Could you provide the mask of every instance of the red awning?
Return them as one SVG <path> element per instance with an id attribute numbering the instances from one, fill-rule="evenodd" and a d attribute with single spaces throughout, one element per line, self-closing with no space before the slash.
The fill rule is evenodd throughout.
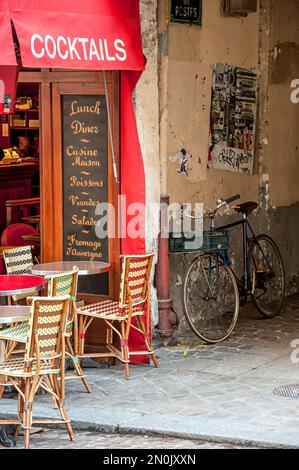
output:
<path id="1" fill-rule="evenodd" d="M 15 53 L 8 5 L 5 0 L 0 6 L 0 43 L 1 47 L 0 62 L 0 113 L 6 112 L 10 112 L 13 106 L 16 83 L 17 71 L 17 65 Z"/>
<path id="2" fill-rule="evenodd" d="M 135 202 L 145 204 L 145 182 L 143 162 L 141 153 L 131 95 L 145 64 L 142 48 L 139 7 L 139 0 L 1 0 L 0 6 L 1 14 L 1 44 L 5 44 L 0 59 L 0 66 L 16 64 L 11 29 L 11 20 L 13 21 L 20 47 L 21 60 L 24 67 L 37 68 L 52 68 L 98 70 L 121 70 L 121 166 L 122 170 L 121 191 L 126 196 L 127 206 Z M 144 236 L 135 239 L 127 238 L 122 239 L 122 253 L 143 253 L 145 249 Z M 7 87 L 14 74 L 3 74 Z M 135 216 L 127 216 L 128 222 Z M 144 229 L 144 220 L 140 223 Z"/>
<path id="3" fill-rule="evenodd" d="M 50 68 L 63 68 L 105 70 L 143 70 L 145 64 L 142 52 L 139 13 L 139 2 L 135 0 L 76 0 L 8 0 L 11 17 L 14 23 L 20 44 L 23 67 Z"/>
<path id="4" fill-rule="evenodd" d="M 11 25 L 9 12 L 8 7 L 8 2 L 5 0 L 1 1 L 0 8 L 0 42 L 1 48 L 0 61 L 0 65 L 8 65 L 12 66 L 17 65 L 14 48 Z"/>

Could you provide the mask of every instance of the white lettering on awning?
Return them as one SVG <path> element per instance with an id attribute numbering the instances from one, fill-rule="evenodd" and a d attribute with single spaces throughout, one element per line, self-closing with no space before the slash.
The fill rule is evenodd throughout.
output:
<path id="1" fill-rule="evenodd" d="M 67 37 L 69 48 L 70 54 L 72 61 L 74 58 L 74 52 L 78 60 L 81 60 L 81 57 L 79 55 L 75 46 L 76 46 L 76 41 L 77 43 L 78 38 L 76 38 L 72 41 L 71 42 L 71 38 Z"/>
<path id="2" fill-rule="evenodd" d="M 89 60 L 92 61 L 93 59 L 93 57 L 94 55 L 99 62 L 101 59 L 98 52 L 94 39 L 91 39 L 90 41 L 90 45 Z"/>
<path id="3" fill-rule="evenodd" d="M 127 54 L 125 42 L 120 39 L 116 39 L 113 41 L 101 38 L 96 39 L 92 38 L 65 37 L 61 35 L 56 38 L 48 34 L 43 37 L 39 34 L 33 34 L 31 38 L 31 51 L 34 57 L 38 59 L 47 57 L 53 60 L 57 58 L 57 57 L 63 60 L 93 61 L 119 61 L 124 62 L 127 58 Z"/>
<path id="4" fill-rule="evenodd" d="M 56 43 L 53 37 L 49 35 L 46 35 L 45 40 L 45 49 L 48 56 L 52 59 L 53 59 L 56 57 L 57 49 Z M 52 52 L 51 50 L 52 48 Z"/>
<path id="5" fill-rule="evenodd" d="M 61 59 L 66 60 L 68 57 L 69 53 L 67 49 L 66 48 L 64 54 L 62 53 L 61 46 L 61 42 L 63 42 L 65 46 L 67 46 L 67 42 L 65 38 L 63 36 L 59 36 L 57 39 L 57 49 L 58 55 L 59 55 Z"/>
<path id="6" fill-rule="evenodd" d="M 31 50 L 33 54 L 36 58 L 42 58 L 44 55 L 45 49 L 42 47 L 39 53 L 37 52 L 35 48 L 35 44 L 36 40 L 37 40 L 43 44 L 44 41 L 42 37 L 38 34 L 34 34 L 31 38 Z"/>
<path id="7" fill-rule="evenodd" d="M 117 40 L 116 40 L 114 44 L 115 48 L 118 52 L 116 52 L 116 58 L 120 61 L 125 61 L 127 57 L 127 54 L 125 49 L 125 45 L 123 41 L 119 39 Z M 119 54 L 120 52 L 121 54 L 121 55 Z"/>

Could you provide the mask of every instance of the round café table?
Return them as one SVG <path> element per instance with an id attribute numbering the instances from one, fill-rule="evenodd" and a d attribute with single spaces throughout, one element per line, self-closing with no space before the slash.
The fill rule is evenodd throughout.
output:
<path id="1" fill-rule="evenodd" d="M 34 265 L 31 269 L 31 272 L 34 274 L 44 276 L 50 275 L 54 275 L 69 271 L 78 268 L 78 276 L 87 276 L 101 274 L 109 272 L 111 269 L 111 265 L 105 262 L 91 261 L 62 261 L 58 262 L 52 262 L 41 264 Z M 77 344 L 75 340 L 75 350 L 77 354 Z"/>
<path id="2" fill-rule="evenodd" d="M 58 274 L 62 272 L 71 271 L 75 268 L 79 269 L 78 275 L 80 276 L 100 274 L 108 272 L 111 270 L 111 265 L 108 263 L 95 261 L 62 261 L 58 262 L 53 262 L 41 264 L 34 265 L 31 270 L 33 274 L 42 276 Z"/>
<path id="3" fill-rule="evenodd" d="M 17 323 L 25 321 L 29 319 L 30 311 L 30 306 L 12 305 L 14 306 L 0 306 L 0 325 L 4 325 L 13 323 Z"/>
<path id="4" fill-rule="evenodd" d="M 15 295 L 24 294 L 25 297 L 27 293 L 30 294 L 33 290 L 40 291 L 46 288 L 48 282 L 42 276 L 28 275 L 0 275 L 0 297 L 5 297 Z"/>
<path id="5" fill-rule="evenodd" d="M 0 275 L 0 297 L 4 297 L 22 294 L 31 294 L 33 290 L 40 291 L 46 288 L 47 282 L 43 277 L 31 275 Z M 14 306 L 10 307 L 6 306 L 0 306 L 0 323 L 9 323 L 19 321 L 24 321 L 28 318 L 29 312 L 27 307 Z M 0 444 L 6 447 L 11 447 L 15 445 L 14 441 L 10 439 L 7 435 L 5 427 L 0 427 Z"/>
<path id="6" fill-rule="evenodd" d="M 78 276 L 87 276 L 106 273 L 111 270 L 111 266 L 109 263 L 96 261 L 61 261 L 59 262 L 52 262 L 41 264 L 34 265 L 31 270 L 33 274 L 45 276 L 50 275 L 54 275 L 59 274 L 63 272 L 71 271 L 75 268 L 79 268 Z M 92 359 L 86 361 L 90 366 L 95 367 L 99 367 Z M 76 356 L 78 352 L 78 345 L 76 337 L 74 341 L 74 347 Z M 70 365 L 72 361 L 69 357 L 66 363 L 66 371 Z"/>

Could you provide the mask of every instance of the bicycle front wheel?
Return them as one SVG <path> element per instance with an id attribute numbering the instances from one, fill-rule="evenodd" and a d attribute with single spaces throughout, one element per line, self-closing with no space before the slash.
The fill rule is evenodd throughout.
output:
<path id="1" fill-rule="evenodd" d="M 279 314 L 282 308 L 285 292 L 285 273 L 282 258 L 278 248 L 274 241 L 268 235 L 260 235 L 252 240 L 249 252 L 249 266 L 252 285 L 252 299 L 255 306 L 262 315 L 267 318 L 271 318 Z"/>
<path id="2" fill-rule="evenodd" d="M 183 289 L 183 309 L 186 320 L 192 331 L 202 340 L 208 343 L 218 343 L 228 338 L 232 332 L 237 321 L 239 310 L 239 293 L 235 277 L 230 267 L 225 265 L 221 256 L 217 253 L 201 254 L 194 260 L 186 273 Z"/>

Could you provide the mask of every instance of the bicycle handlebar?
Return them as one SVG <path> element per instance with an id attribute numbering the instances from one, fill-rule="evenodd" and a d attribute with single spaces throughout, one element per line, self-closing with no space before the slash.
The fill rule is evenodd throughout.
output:
<path id="1" fill-rule="evenodd" d="M 229 198 L 225 201 L 228 205 L 229 204 L 235 201 L 240 199 L 242 197 L 238 194 Z"/>
<path id="2" fill-rule="evenodd" d="M 242 197 L 238 194 L 235 195 L 225 200 L 221 198 L 218 201 L 217 200 L 218 204 L 215 210 L 205 217 L 213 218 L 215 217 L 217 213 L 220 209 L 221 208 L 225 206 L 228 208 L 227 206 L 233 202 L 240 199 Z M 190 219 L 199 219 L 199 217 L 196 217 L 191 214 L 188 214 L 184 213 L 184 209 L 182 205 L 181 210 L 181 214 L 185 217 L 189 218 Z"/>
<path id="3" fill-rule="evenodd" d="M 218 212 L 222 207 L 226 207 L 228 211 L 228 205 L 237 200 L 241 198 L 242 197 L 238 194 L 237 194 L 225 200 L 221 198 L 217 201 L 218 203 L 218 204 L 215 210 L 209 214 L 210 219 L 211 218 L 214 218 Z"/>

